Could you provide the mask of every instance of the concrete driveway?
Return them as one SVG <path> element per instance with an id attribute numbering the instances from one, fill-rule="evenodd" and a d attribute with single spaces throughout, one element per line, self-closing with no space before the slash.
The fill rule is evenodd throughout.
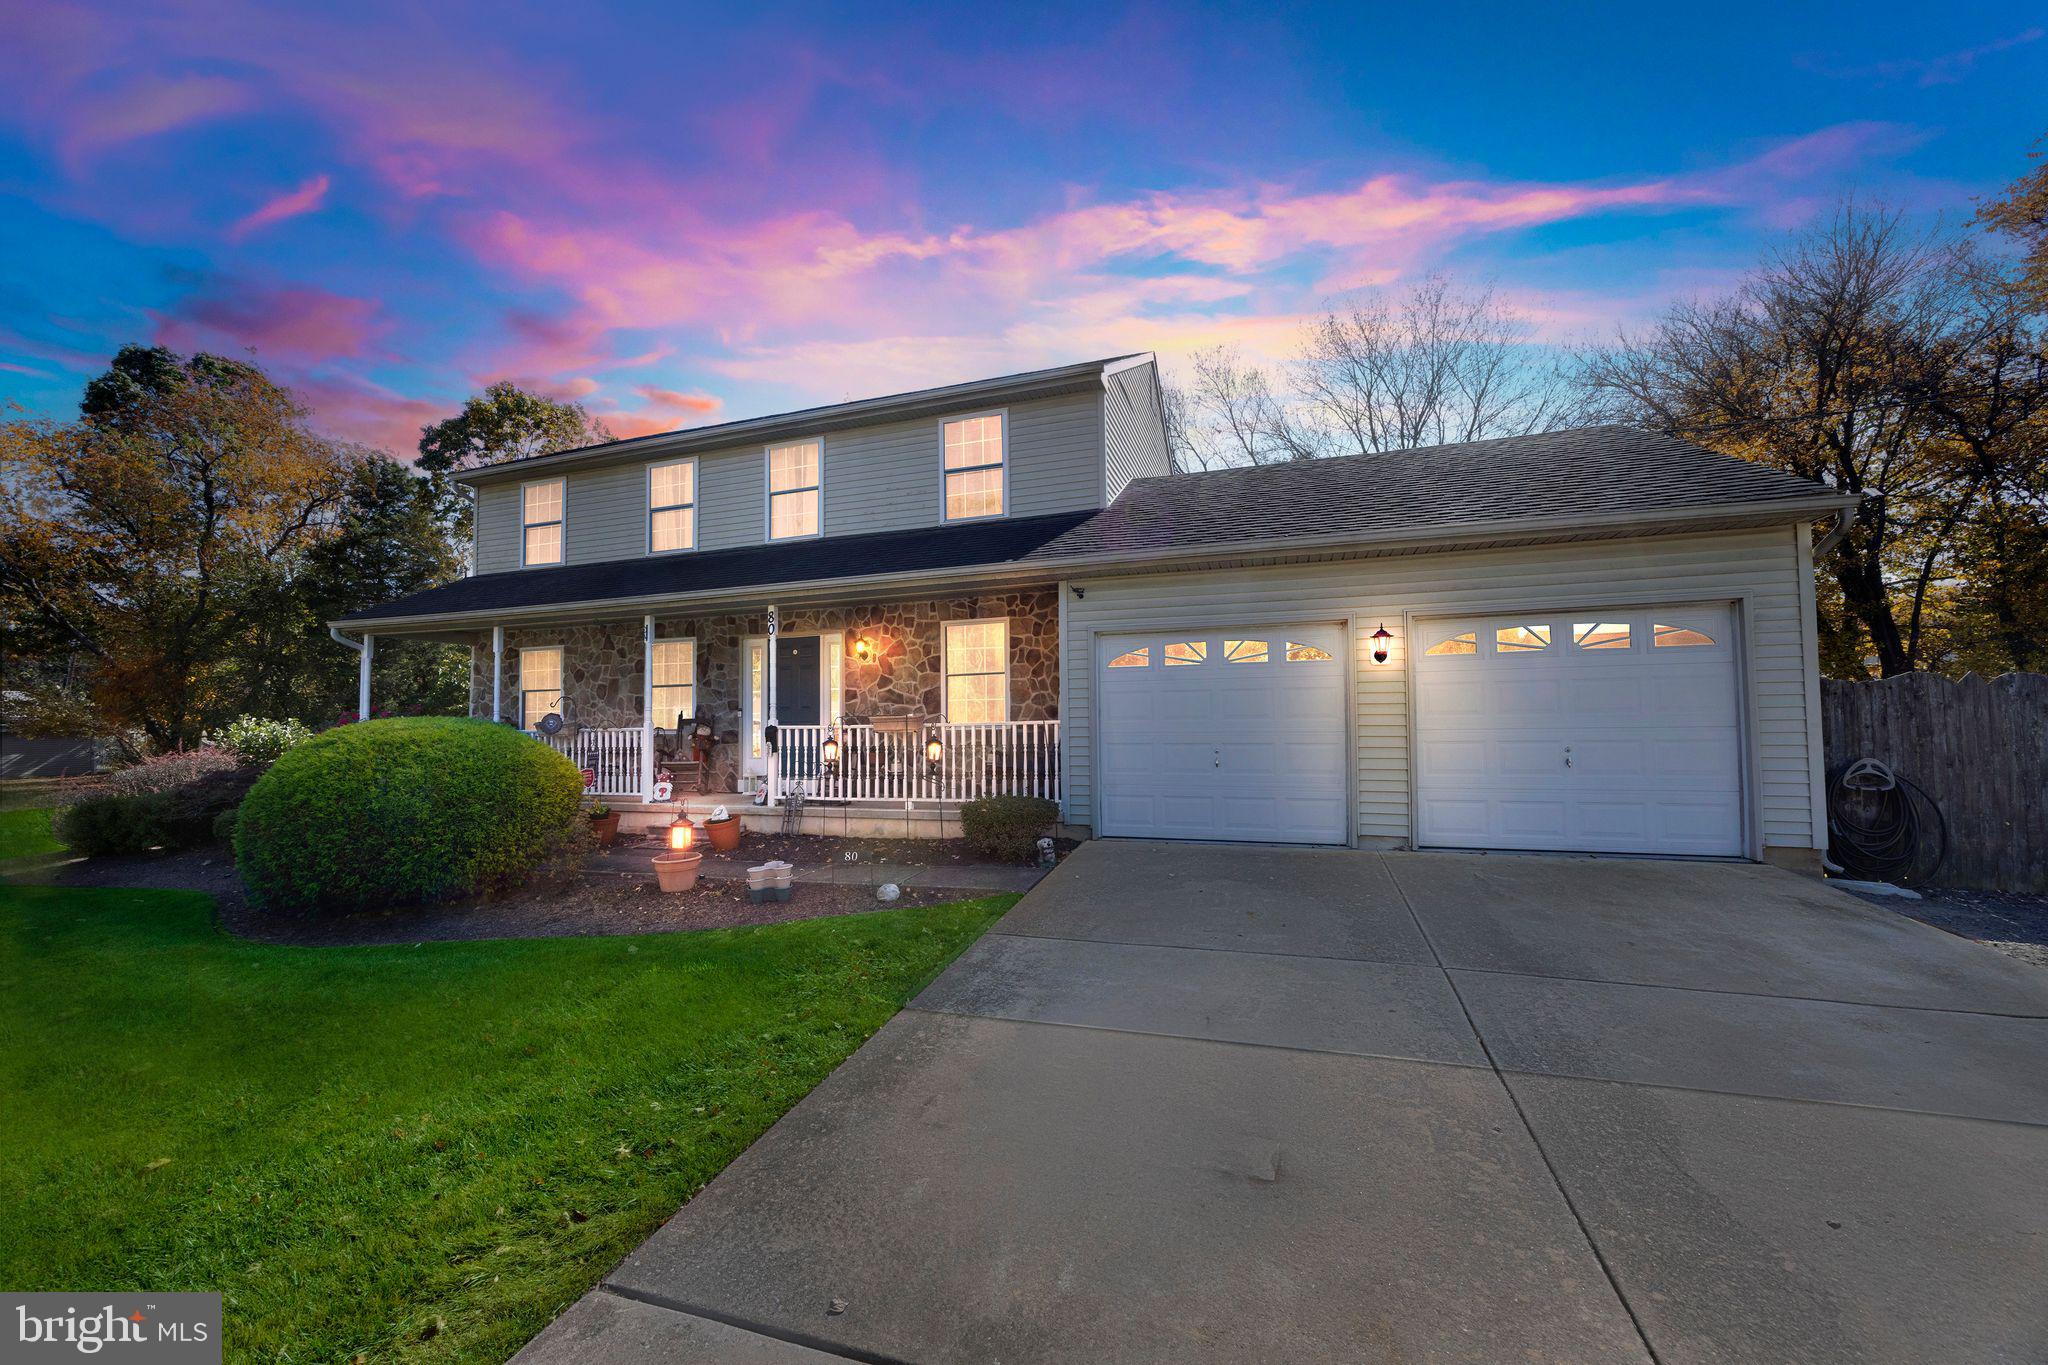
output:
<path id="1" fill-rule="evenodd" d="M 2048 1357 L 2048 974 L 1790 874 L 1756 866 L 1503 856 L 1355 853 L 1103 842 L 1085 845 L 892 1022 L 523 1353 L 520 1361 L 764 1360 L 2013 1361 Z"/>

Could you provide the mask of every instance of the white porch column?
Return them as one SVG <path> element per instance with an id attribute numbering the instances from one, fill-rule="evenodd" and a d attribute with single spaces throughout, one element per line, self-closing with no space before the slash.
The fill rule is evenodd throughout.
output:
<path id="1" fill-rule="evenodd" d="M 374 646 L 374 636 L 366 632 L 362 639 L 362 646 L 359 657 L 359 677 L 357 714 L 359 721 L 370 719 L 372 662 Z"/>
<path id="2" fill-rule="evenodd" d="M 492 689 L 491 718 L 495 724 L 502 721 L 502 699 L 504 630 L 502 626 L 492 626 Z"/>
<path id="3" fill-rule="evenodd" d="M 778 726 L 777 703 L 777 662 L 779 627 L 779 614 L 776 605 L 770 604 L 767 615 L 766 674 L 765 725 Z M 774 808 L 779 802 L 781 755 L 780 735 L 775 749 L 765 755 L 767 772 L 767 805 Z"/>
<path id="4" fill-rule="evenodd" d="M 652 671 L 654 658 L 655 618 L 651 613 L 643 617 L 643 721 L 641 745 L 642 767 L 642 800 L 651 803 L 654 798 L 655 772 L 654 745 L 653 688 Z"/>

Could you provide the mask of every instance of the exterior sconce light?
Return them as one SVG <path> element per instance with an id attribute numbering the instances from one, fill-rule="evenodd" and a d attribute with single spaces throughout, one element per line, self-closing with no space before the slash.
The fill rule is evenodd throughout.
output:
<path id="1" fill-rule="evenodd" d="M 857 663 L 866 664 L 872 662 L 876 656 L 877 648 L 873 639 L 866 636 L 858 636 L 852 641 L 851 652 Z"/>
<path id="2" fill-rule="evenodd" d="M 667 846 L 670 852 L 687 852 L 693 849 L 696 837 L 695 827 L 685 818 L 680 816 L 667 828 Z"/>
<path id="3" fill-rule="evenodd" d="M 925 746 L 925 757 L 929 775 L 936 777 L 939 772 L 943 756 L 943 747 L 941 739 L 937 731 L 931 731 L 928 736 Z"/>
<path id="4" fill-rule="evenodd" d="M 827 775 L 836 775 L 839 766 L 841 745 L 835 728 L 827 735 L 821 747 L 821 759 L 823 768 Z"/>
<path id="5" fill-rule="evenodd" d="M 1372 658 L 1375 663 L 1385 663 L 1389 656 L 1388 642 L 1392 637 L 1383 624 L 1372 634 L 1373 646 Z"/>

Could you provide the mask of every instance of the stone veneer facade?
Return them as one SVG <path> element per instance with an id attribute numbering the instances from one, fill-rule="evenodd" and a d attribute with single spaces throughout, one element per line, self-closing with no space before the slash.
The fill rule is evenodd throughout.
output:
<path id="1" fill-rule="evenodd" d="M 1044 587 L 868 605 L 793 609 L 783 612 L 779 631 L 786 635 L 830 634 L 844 652 L 844 718 L 866 718 L 913 715 L 936 718 L 941 714 L 942 676 L 941 627 L 945 622 L 1002 617 L 1009 621 L 1010 720 L 1053 720 L 1058 714 L 1057 588 Z M 502 701 L 506 719 L 517 716 L 519 649 L 560 645 L 564 652 L 564 690 L 573 719 L 589 727 L 639 726 L 644 693 L 641 621 L 636 618 L 569 625 L 506 629 Z M 657 639 L 695 638 L 697 706 L 711 713 L 716 729 L 712 790 L 737 790 L 742 693 L 743 640 L 767 634 L 765 613 L 656 615 Z M 472 647 L 471 715 L 489 716 L 491 707 L 491 661 L 488 635 Z M 861 636 L 876 643 L 875 657 L 865 665 L 853 658 L 851 643 Z"/>

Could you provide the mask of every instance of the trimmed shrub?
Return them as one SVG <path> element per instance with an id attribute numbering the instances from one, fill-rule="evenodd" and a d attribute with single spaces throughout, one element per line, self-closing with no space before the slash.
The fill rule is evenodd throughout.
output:
<path id="1" fill-rule="evenodd" d="M 109 774 L 94 785 L 93 794 L 137 795 L 169 792 L 212 773 L 231 771 L 238 765 L 234 756 L 218 748 L 206 747 L 194 750 L 179 750 L 153 756 Z"/>
<path id="2" fill-rule="evenodd" d="M 233 814 L 260 777 L 260 769 L 243 766 L 206 774 L 165 794 L 165 830 L 172 845 L 179 848 L 194 848 L 210 844 L 220 838 L 218 828 L 221 817 Z"/>
<path id="3" fill-rule="evenodd" d="M 264 909 L 343 911 L 441 899 L 514 886 L 576 847 L 584 831 L 581 772 L 567 758 L 516 730 L 484 720 L 400 717 L 334 728 L 289 751 L 262 776 L 241 806 L 234 837 L 237 865 L 253 903 Z"/>
<path id="4" fill-rule="evenodd" d="M 1023 796 L 995 796 L 968 801 L 961 808 L 962 833 L 969 846 L 991 857 L 1014 861 L 1029 861 L 1035 857 L 1037 840 L 1051 832 L 1059 817 L 1059 808 L 1054 802 L 1040 798 Z"/>
<path id="5" fill-rule="evenodd" d="M 242 765 L 266 768 L 291 749 L 313 737 L 313 731 L 295 719 L 270 720 L 244 715 L 207 737 L 208 742 L 229 752 Z"/>
<path id="6" fill-rule="evenodd" d="M 124 794 L 103 792 L 82 798 L 56 811 L 52 830 L 72 852 L 92 857 L 142 854 L 175 843 L 170 832 L 170 808 L 173 798 L 167 793 Z"/>

